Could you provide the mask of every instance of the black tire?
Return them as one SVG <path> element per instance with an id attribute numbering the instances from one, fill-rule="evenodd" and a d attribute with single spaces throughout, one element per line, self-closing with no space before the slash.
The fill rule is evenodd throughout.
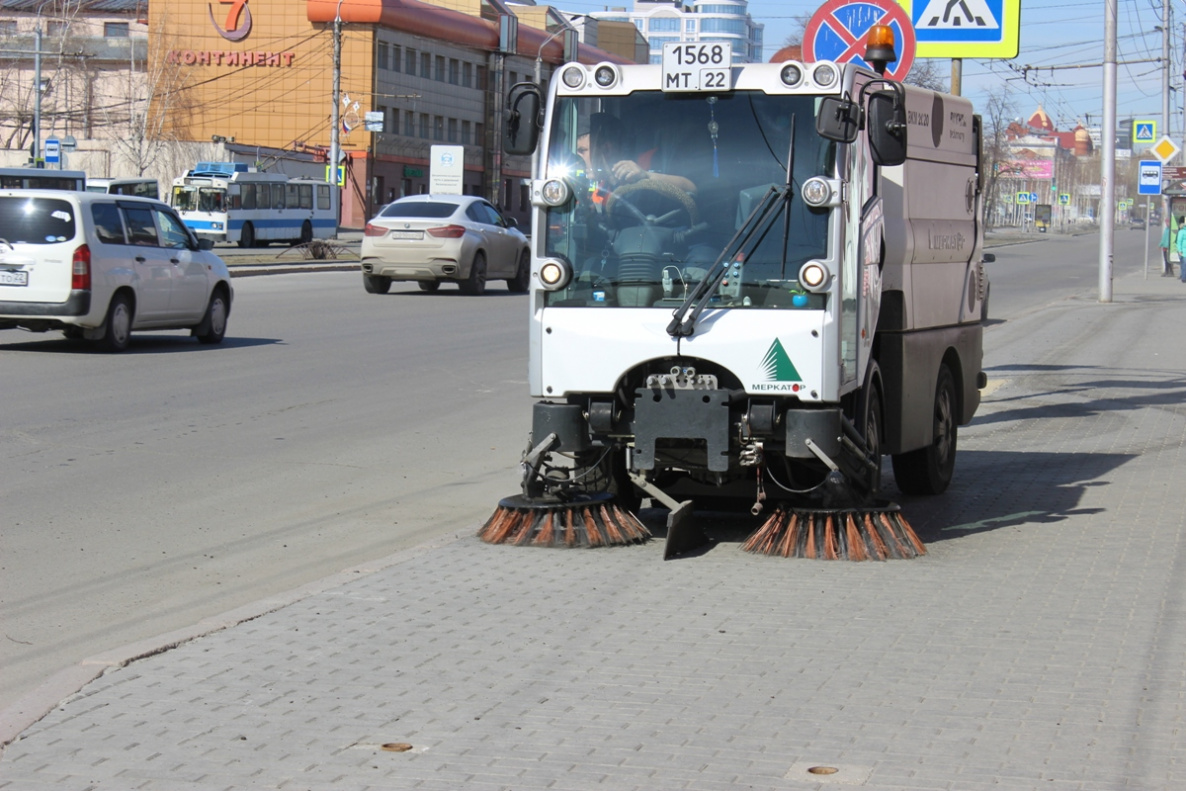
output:
<path id="1" fill-rule="evenodd" d="M 883 415 L 881 397 L 877 385 L 871 381 L 861 399 L 862 421 L 862 431 L 866 446 L 876 467 L 872 470 L 869 480 L 871 493 L 877 493 L 881 487 L 881 471 L 883 428 Z"/>
<path id="2" fill-rule="evenodd" d="M 239 243 L 240 248 L 250 248 L 255 246 L 256 242 L 253 224 L 247 221 L 242 228 Z"/>
<path id="3" fill-rule="evenodd" d="M 103 337 L 98 343 L 102 350 L 113 353 L 117 353 L 125 351 L 129 345 L 134 313 L 131 301 L 127 295 L 121 293 L 114 296 L 110 304 L 105 321 L 105 333 Z"/>
<path id="4" fill-rule="evenodd" d="M 464 280 L 459 282 L 459 287 L 463 294 L 474 296 L 479 296 L 484 294 L 486 286 L 486 276 L 487 268 L 485 254 L 479 250 L 471 263 L 469 276 Z"/>
<path id="5" fill-rule="evenodd" d="M 370 275 L 364 273 L 363 278 L 364 288 L 367 293 L 374 294 L 388 294 L 392 281 L 391 277 Z"/>
<path id="6" fill-rule="evenodd" d="M 938 495 L 947 489 L 953 476 L 957 446 L 958 421 L 956 414 L 958 403 L 953 375 L 947 365 L 943 363 L 939 370 L 932 413 L 933 425 L 933 439 L 929 446 L 892 457 L 894 474 L 898 487 L 903 493 L 911 495 Z"/>
<path id="7" fill-rule="evenodd" d="M 421 291 L 428 293 L 434 293 L 438 291 L 440 287 L 440 282 L 435 280 L 433 281 L 418 281 L 418 286 Z"/>
<path id="8" fill-rule="evenodd" d="M 298 244 L 307 244 L 313 240 L 313 232 L 311 222 L 307 219 L 302 226 Z"/>
<path id="9" fill-rule="evenodd" d="M 229 305 L 225 291 L 221 288 L 217 288 L 211 296 L 203 321 L 195 330 L 195 335 L 201 344 L 211 345 L 220 344 L 224 339 L 229 313 Z"/>
<path id="10" fill-rule="evenodd" d="M 524 250 L 521 254 L 515 276 L 506 281 L 508 290 L 514 293 L 525 293 L 529 290 L 530 280 L 530 257 L 528 251 Z"/>

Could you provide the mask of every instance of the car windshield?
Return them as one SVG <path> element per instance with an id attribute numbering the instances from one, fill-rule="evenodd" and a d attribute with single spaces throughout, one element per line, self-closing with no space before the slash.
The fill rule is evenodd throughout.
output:
<path id="1" fill-rule="evenodd" d="M 421 201 L 410 201 L 408 202 L 398 202 L 391 204 L 384 209 L 380 216 L 385 217 L 412 217 L 438 219 L 449 217 L 455 213 L 459 206 L 449 203 Z"/>
<path id="2" fill-rule="evenodd" d="M 55 244 L 73 239 L 76 232 L 76 223 L 73 206 L 68 201 L 46 198 L 0 197 L 0 237 L 12 244 Z"/>
<path id="3" fill-rule="evenodd" d="M 545 177 L 566 179 L 575 198 L 547 212 L 544 253 L 568 260 L 575 274 L 568 288 L 547 294 L 548 305 L 642 307 L 678 305 L 694 284 L 702 278 L 763 198 L 786 183 L 792 127 L 794 131 L 793 192 L 788 216 L 782 212 L 760 243 L 747 250 L 734 278 L 738 307 L 822 307 L 822 297 L 806 296 L 795 279 L 802 263 L 826 255 L 828 247 L 828 210 L 808 207 L 799 196 L 799 189 L 809 177 L 835 174 L 836 145 L 815 134 L 816 96 L 769 95 L 755 91 L 738 91 L 721 95 L 639 92 L 623 97 L 558 99 L 553 116 Z"/>

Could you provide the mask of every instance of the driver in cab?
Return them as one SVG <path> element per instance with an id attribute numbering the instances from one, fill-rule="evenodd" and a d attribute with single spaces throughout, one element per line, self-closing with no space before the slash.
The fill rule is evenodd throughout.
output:
<path id="1" fill-rule="evenodd" d="M 653 164 L 658 149 L 654 148 L 631 156 L 627 150 L 625 129 L 619 119 L 606 113 L 596 113 L 589 117 L 588 127 L 581 129 L 577 139 L 577 154 L 581 156 L 592 178 L 601 190 L 608 190 L 649 180 L 658 183 L 664 183 L 694 195 L 698 187 L 687 177 L 655 171 Z"/>

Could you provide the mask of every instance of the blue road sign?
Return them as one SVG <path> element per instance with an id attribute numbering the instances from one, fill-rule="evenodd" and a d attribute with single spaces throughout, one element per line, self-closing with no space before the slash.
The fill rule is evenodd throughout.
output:
<path id="1" fill-rule="evenodd" d="M 60 140 L 56 138 L 49 138 L 45 140 L 44 149 L 44 159 L 47 164 L 60 164 L 61 160 L 61 147 Z"/>
<path id="2" fill-rule="evenodd" d="M 1162 191 L 1162 179 L 1163 167 L 1161 162 L 1157 160 L 1140 160 L 1139 165 L 1139 172 L 1138 195 L 1160 195 Z"/>
<path id="3" fill-rule="evenodd" d="M 1144 143 L 1153 144 L 1156 138 L 1156 122 L 1152 120 L 1137 120 L 1133 122 L 1132 133 L 1132 142 L 1137 143 Z"/>

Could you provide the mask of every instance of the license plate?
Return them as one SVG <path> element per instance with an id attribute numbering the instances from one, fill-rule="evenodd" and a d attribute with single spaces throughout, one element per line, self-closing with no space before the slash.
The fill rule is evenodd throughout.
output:
<path id="1" fill-rule="evenodd" d="M 664 43 L 662 57 L 662 89 L 667 92 L 722 91 L 732 91 L 731 47 L 723 43 L 673 43 Z"/>
<path id="2" fill-rule="evenodd" d="M 394 230 L 390 232 L 389 237 L 393 239 L 404 240 L 421 240 L 423 236 L 423 231 L 400 231 Z"/>
<path id="3" fill-rule="evenodd" d="M 0 270 L 0 285 L 9 286 L 28 286 L 28 272 L 23 270 Z"/>

